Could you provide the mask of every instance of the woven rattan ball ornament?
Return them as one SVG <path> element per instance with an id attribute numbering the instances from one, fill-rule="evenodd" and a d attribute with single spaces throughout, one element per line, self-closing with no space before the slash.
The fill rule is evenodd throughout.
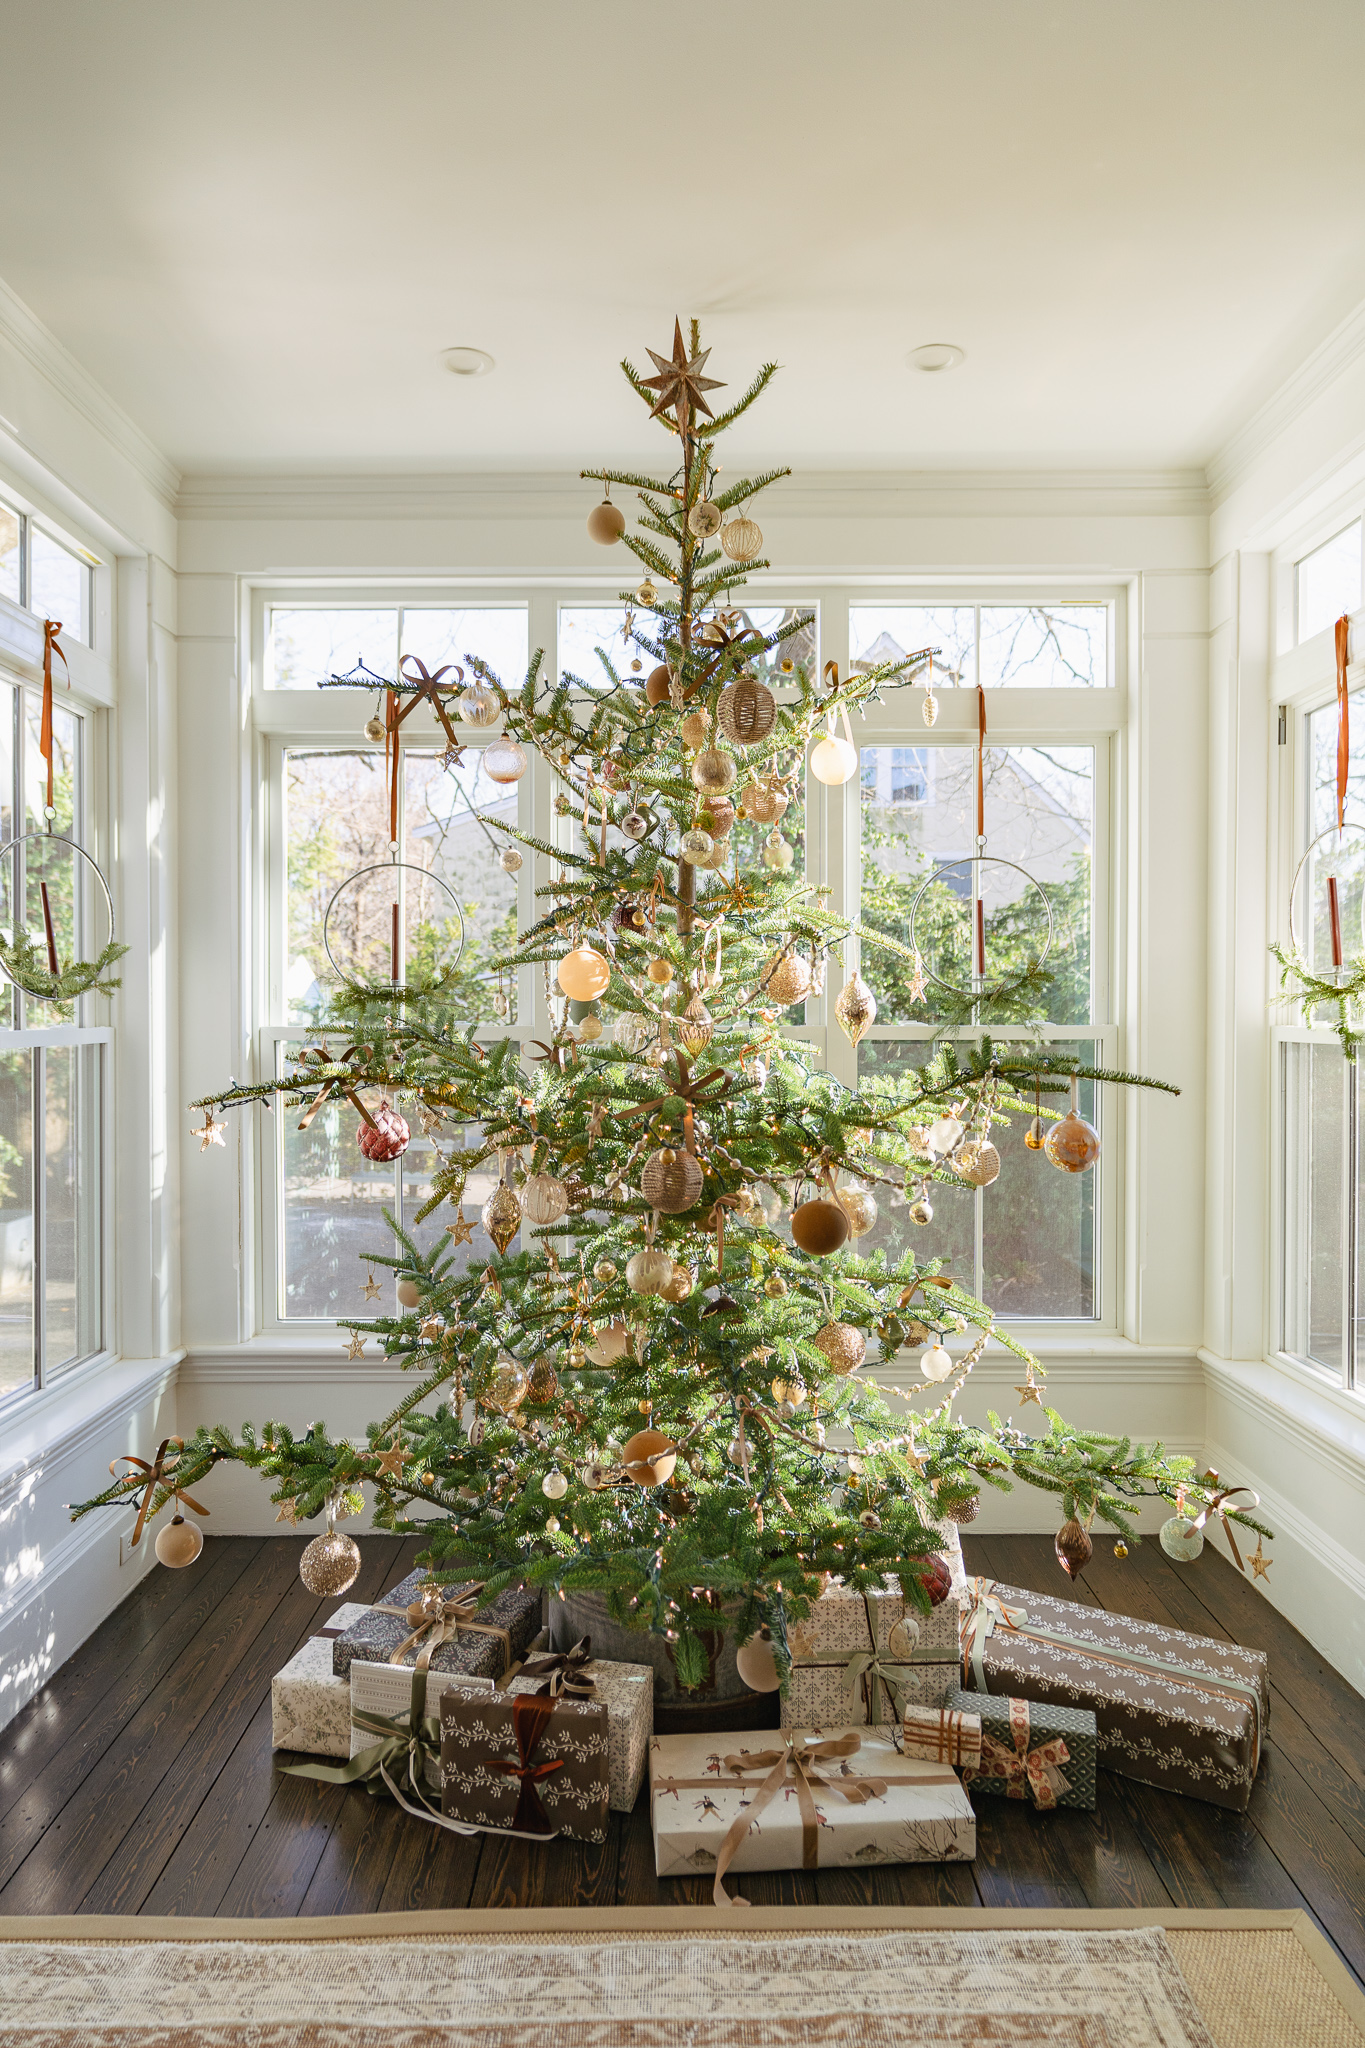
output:
<path id="1" fill-rule="evenodd" d="M 733 759 L 718 748 L 710 747 L 698 754 L 692 765 L 691 776 L 695 787 L 705 796 L 725 794 L 734 784 L 736 775 Z"/>
<path id="2" fill-rule="evenodd" d="M 514 784 L 527 772 L 528 758 L 524 748 L 511 736 L 504 734 L 487 743 L 480 757 L 483 769 L 491 781 L 504 785 Z"/>
<path id="3" fill-rule="evenodd" d="M 160 1529 L 156 1538 L 155 1547 L 156 1556 L 163 1565 L 173 1569 L 185 1568 L 197 1559 L 203 1549 L 203 1536 L 198 1526 L 178 1514 Z"/>
<path id="4" fill-rule="evenodd" d="M 751 782 L 745 786 L 740 795 L 740 805 L 744 814 L 756 823 L 765 824 L 775 823 L 780 814 L 778 793 L 769 784 Z"/>
<path id="5" fill-rule="evenodd" d="M 763 546 L 763 534 L 757 522 L 741 513 L 722 526 L 720 536 L 722 549 L 728 558 L 739 563 L 746 563 L 756 559 Z"/>
<path id="6" fill-rule="evenodd" d="M 620 509 L 611 503 L 609 497 L 605 498 L 590 511 L 587 520 L 587 529 L 590 538 L 598 544 L 609 545 L 619 542 L 626 529 L 626 519 Z"/>
<path id="7" fill-rule="evenodd" d="M 586 944 L 580 944 L 566 955 L 557 965 L 557 981 L 563 993 L 576 1001 L 592 1001 L 606 989 L 610 978 L 610 965 L 606 958 L 594 948 Z"/>
<path id="8" fill-rule="evenodd" d="M 646 1247 L 632 1256 L 625 1269 L 626 1282 L 635 1293 L 645 1296 L 658 1295 L 671 1277 L 674 1263 L 669 1254 L 658 1248 Z"/>
<path id="9" fill-rule="evenodd" d="M 703 710 L 690 714 L 682 720 L 679 729 L 679 735 L 684 745 L 690 748 L 700 750 L 706 746 L 711 722 L 709 713 Z"/>
<path id="10" fill-rule="evenodd" d="M 793 1208 L 791 1219 L 792 1238 L 798 1247 L 813 1256 L 822 1257 L 830 1255 L 846 1242 L 850 1234 L 849 1218 L 840 1203 L 822 1196 L 818 1196 Z"/>
<path id="11" fill-rule="evenodd" d="M 741 677 L 726 686 L 717 703 L 717 720 L 723 734 L 735 745 L 746 747 L 760 743 L 770 735 L 776 722 L 777 704 L 773 692 L 755 678 Z"/>
<path id="12" fill-rule="evenodd" d="M 663 1147 L 651 1154 L 644 1164 L 641 1176 L 641 1193 L 650 1206 L 667 1214 L 679 1214 L 693 1207 L 701 1196 L 704 1180 L 702 1170 L 696 1159 L 686 1150 Z"/>
<path id="13" fill-rule="evenodd" d="M 721 510 L 711 500 L 699 499 L 689 510 L 687 521 L 689 531 L 696 539 L 711 539 L 721 529 L 723 518 Z"/>
<path id="14" fill-rule="evenodd" d="M 520 1190 L 522 1213 L 533 1225 L 543 1227 L 552 1225 L 566 1214 L 569 1206 L 568 1192 L 564 1183 L 555 1176 L 545 1172 L 530 1175 Z"/>
<path id="15" fill-rule="evenodd" d="M 368 720 L 364 728 L 364 734 L 367 739 L 376 744 L 382 743 L 386 736 L 386 729 L 385 722 L 376 715 Z"/>
<path id="16" fill-rule="evenodd" d="M 483 1227 L 494 1243 L 500 1255 L 505 1253 L 520 1226 L 522 1213 L 520 1203 L 514 1190 L 500 1182 L 484 1203 L 480 1213 Z"/>
<path id="17" fill-rule="evenodd" d="M 1199 1557 L 1204 1546 L 1204 1531 L 1200 1528 L 1194 1528 L 1179 1514 L 1164 1521 L 1159 1532 L 1159 1539 L 1163 1551 L 1174 1560 L 1180 1562 L 1190 1562 Z"/>
<path id="18" fill-rule="evenodd" d="M 742 1645 L 737 1651 L 735 1661 L 736 1672 L 743 1684 L 755 1693 L 768 1693 L 778 1690 L 781 1682 L 770 1637 L 765 1630 Z"/>
<path id="19" fill-rule="evenodd" d="M 961 1178 L 970 1185 L 981 1188 L 990 1185 L 999 1177 L 1001 1169 L 1000 1154 L 992 1142 L 984 1141 L 972 1157 L 958 1165 L 957 1170 Z"/>
<path id="20" fill-rule="evenodd" d="M 875 1198 L 869 1190 L 856 1186 L 840 1190 L 838 1199 L 849 1219 L 851 1235 L 855 1239 L 861 1238 L 874 1228 L 878 1219 L 878 1206 Z"/>
<path id="21" fill-rule="evenodd" d="M 1093 1543 L 1088 1533 L 1076 1517 L 1072 1517 L 1065 1522 L 1057 1534 L 1054 1545 L 1057 1560 L 1070 1579 L 1074 1581 L 1090 1561 L 1093 1554 Z"/>
<path id="22" fill-rule="evenodd" d="M 845 1375 L 857 1370 L 865 1358 L 867 1346 L 866 1336 L 854 1327 L 842 1322 L 829 1322 L 811 1337 L 810 1342 L 823 1353 L 835 1374 Z"/>
<path id="23" fill-rule="evenodd" d="M 370 1112 L 372 1121 L 368 1123 L 362 1121 L 357 1131 L 357 1141 L 364 1156 L 371 1160 L 388 1162 L 400 1156 L 408 1147 L 410 1132 L 406 1120 L 385 1100 Z"/>
<path id="24" fill-rule="evenodd" d="M 804 956 L 794 951 L 783 951 L 771 960 L 760 984 L 759 996 L 762 1001 L 776 1007 L 786 1007 L 804 1000 L 810 989 L 810 967 Z"/>
<path id="25" fill-rule="evenodd" d="M 598 1327 L 594 1332 L 586 1348 L 587 1359 L 600 1368 L 612 1366 L 628 1351 L 630 1340 L 629 1331 L 624 1321 L 612 1320 Z"/>
<path id="26" fill-rule="evenodd" d="M 361 1567 L 361 1553 L 352 1538 L 340 1531 L 331 1528 L 308 1544 L 302 1554 L 299 1567 L 301 1580 L 310 1592 L 321 1598 L 336 1598 L 354 1583 Z"/>
<path id="27" fill-rule="evenodd" d="M 877 1004 L 875 994 L 856 968 L 850 974 L 835 1003 L 835 1016 L 853 1047 L 857 1047 L 875 1021 L 877 1014 Z"/>
<path id="28" fill-rule="evenodd" d="M 689 1298 L 696 1284 L 696 1275 L 692 1268 L 680 1263 L 675 1263 L 670 1277 L 661 1290 L 661 1299 L 677 1305 Z"/>
<path id="29" fill-rule="evenodd" d="M 458 710 L 462 721 L 477 728 L 485 729 L 495 725 L 501 713 L 501 703 L 497 692 L 486 684 L 477 683 L 464 688 L 457 701 Z"/>
<path id="30" fill-rule="evenodd" d="M 677 1449 L 670 1439 L 657 1430 L 647 1429 L 638 1432 L 626 1441 L 621 1454 L 621 1464 L 628 1477 L 640 1487 L 651 1487 L 664 1483 L 672 1477 L 677 1461 Z"/>
<path id="31" fill-rule="evenodd" d="M 647 678 L 645 687 L 647 702 L 656 707 L 669 700 L 672 672 L 667 664 L 661 664 L 653 669 Z"/>

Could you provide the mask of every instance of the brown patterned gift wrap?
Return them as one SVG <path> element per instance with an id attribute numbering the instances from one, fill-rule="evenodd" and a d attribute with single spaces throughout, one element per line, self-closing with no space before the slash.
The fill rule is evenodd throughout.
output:
<path id="1" fill-rule="evenodd" d="M 431 1671 L 499 1679 L 526 1651 L 541 1625 L 541 1595 L 512 1586 L 482 1607 L 478 1606 L 479 1581 L 460 1587 L 437 1587 L 426 1572 L 418 1570 L 399 1583 L 334 1641 L 332 1648 L 334 1674 L 346 1677 L 353 1661 L 414 1665 L 424 1656 Z"/>
<path id="2" fill-rule="evenodd" d="M 882 1726 L 898 1723 L 908 1702 L 937 1708 L 959 1680 L 958 1641 L 961 1608 L 950 1597 L 922 1616 L 905 1599 L 897 1582 L 888 1579 L 885 1588 L 861 1593 L 833 1579 L 803 1619 L 787 1631 L 793 1669 L 781 1706 L 781 1724 L 784 1729 L 856 1724 Z"/>
<path id="3" fill-rule="evenodd" d="M 440 1696 L 442 1814 L 459 1825 L 542 1840 L 556 1834 L 599 1843 L 607 1834 L 609 1793 L 608 1708 L 594 1701 L 478 1692 L 453 1685 Z"/>
<path id="4" fill-rule="evenodd" d="M 1263 1653 L 985 1579 L 973 1579 L 962 1622 L 963 1682 L 968 1689 L 1095 1712 L 1099 1767 L 1235 1810 L 1246 1810 L 1269 1720 L 1268 1662 Z"/>
<path id="5" fill-rule="evenodd" d="M 654 1671 L 650 1666 L 614 1662 L 590 1656 L 590 1640 L 585 1638 L 566 1653 L 531 1654 L 505 1687 L 510 1695 L 564 1696 L 595 1700 L 606 1708 L 608 1719 L 610 1805 L 614 1811 L 632 1812 L 644 1777 L 649 1742 L 653 1732 Z"/>

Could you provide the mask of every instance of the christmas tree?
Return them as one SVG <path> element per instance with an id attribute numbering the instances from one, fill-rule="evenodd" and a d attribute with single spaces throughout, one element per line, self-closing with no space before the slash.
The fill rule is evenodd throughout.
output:
<path id="1" fill-rule="evenodd" d="M 588 530 L 634 555 L 644 581 L 622 595 L 639 671 L 542 683 L 539 656 L 514 690 L 472 655 L 460 696 L 424 673 L 385 680 L 384 742 L 396 776 L 398 726 L 417 702 L 431 702 L 460 755 L 449 714 L 489 732 L 485 772 L 513 784 L 536 747 L 557 776 L 557 809 L 583 820 L 573 844 L 553 845 L 505 824 L 507 867 L 536 855 L 544 911 L 501 965 L 544 971 L 553 1028 L 546 1044 L 476 1043 L 465 978 L 421 947 L 422 972 L 402 972 L 396 907 L 391 977 L 342 984 L 327 1019 L 350 1039 L 343 1055 L 316 1047 L 287 1081 L 231 1086 L 202 1102 L 206 1150 L 221 1108 L 278 1094 L 305 1118 L 336 1096 L 354 1103 L 367 1156 L 392 1159 L 408 1141 L 407 1107 L 430 1133 L 467 1135 L 443 1157 L 426 1210 L 452 1204 L 451 1243 L 425 1254 L 404 1231 L 372 1258 L 397 1274 L 399 1312 L 347 1325 L 395 1363 L 395 1400 L 360 1444 L 282 1425 L 201 1431 L 159 1475 L 152 1511 L 229 1459 L 259 1469 L 296 1522 L 358 1510 L 370 1484 L 377 1527 L 421 1533 L 437 1576 L 482 1581 L 486 1600 L 512 1582 L 608 1594 L 613 1614 L 669 1637 L 680 1682 L 699 1685 L 719 1613 L 743 1643 L 762 1633 L 780 1676 L 788 1668 L 787 1631 L 833 1573 L 862 1588 L 893 1576 L 921 1609 L 945 1522 L 972 1519 L 983 1487 L 1024 1481 L 1059 1497 L 1061 1562 L 1078 1570 L 1096 1517 L 1130 1536 L 1142 1496 L 1165 1496 L 1190 1524 L 1216 1499 L 1217 1479 L 1153 1446 L 1069 1428 L 1040 1398 L 1041 1366 L 935 1258 L 858 1254 L 884 1188 L 904 1190 L 912 1224 L 929 1220 L 936 1181 L 988 1185 L 1000 1168 L 990 1131 L 1013 1115 L 1030 1119 L 1041 1171 L 1090 1169 L 1099 1139 L 1063 1099 L 1076 1080 L 1158 1086 L 980 1028 L 1038 994 L 1036 962 L 992 988 L 982 924 L 964 1035 L 943 1034 L 926 1065 L 842 1086 L 785 1026 L 822 987 L 827 959 L 852 935 L 924 988 L 915 948 L 833 916 L 781 828 L 811 773 L 836 784 L 857 770 L 847 711 L 926 675 L 932 649 L 842 678 L 793 660 L 809 615 L 757 630 L 735 603 L 763 537 L 748 507 L 784 470 L 719 485 L 716 444 L 768 387 L 773 364 L 718 413 L 695 322 L 647 376 L 622 368 L 672 448 L 668 476 L 586 471 L 606 488 Z M 959 1420 L 953 1402 L 990 1337 L 1017 1355 L 1047 1431 L 1034 1437 L 992 1415 L 984 1428 Z M 854 972 L 833 1007 L 855 1045 L 876 1012 L 871 988 Z M 460 1205 L 470 1174 L 498 1162 L 478 1239 Z M 859 1372 L 871 1342 L 884 1362 L 914 1354 L 890 1398 Z M 639 496 L 636 529 L 610 501 L 611 488 Z M 77 1511 L 130 1497 L 123 1481 Z M 334 1534 L 338 1591 L 350 1539 Z"/>

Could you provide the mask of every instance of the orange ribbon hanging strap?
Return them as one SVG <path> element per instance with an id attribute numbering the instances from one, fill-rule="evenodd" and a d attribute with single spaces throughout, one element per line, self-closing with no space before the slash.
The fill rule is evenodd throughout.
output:
<path id="1" fill-rule="evenodd" d="M 66 675 L 67 688 L 70 688 L 69 664 L 58 642 L 63 623 L 44 619 L 44 678 L 40 733 L 40 751 L 47 767 L 46 790 L 47 822 L 50 829 L 54 805 L 54 764 L 52 659 L 54 652 L 62 660 Z"/>
<path id="2" fill-rule="evenodd" d="M 984 755 L 987 733 L 986 701 L 983 686 L 978 685 L 979 714 L 979 736 L 976 783 L 977 807 L 977 834 L 979 842 L 985 839 L 984 786 Z"/>
<path id="3" fill-rule="evenodd" d="M 1349 627 L 1349 615 L 1343 614 L 1335 624 L 1335 643 L 1338 716 L 1337 770 L 1337 823 L 1339 831 L 1344 830 L 1344 817 L 1349 769 L 1349 704 L 1347 682 Z"/>

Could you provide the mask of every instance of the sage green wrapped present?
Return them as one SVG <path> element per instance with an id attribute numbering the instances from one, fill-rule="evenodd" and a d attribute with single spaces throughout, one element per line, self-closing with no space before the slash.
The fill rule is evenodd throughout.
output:
<path id="1" fill-rule="evenodd" d="M 951 1710 L 980 1716 L 982 1731 L 981 1766 L 963 1768 L 962 1779 L 972 1792 L 1025 1800 L 1044 1810 L 1061 1806 L 1094 1809 L 1097 1803 L 1097 1719 L 1092 1711 L 956 1689 L 944 1703 Z"/>

